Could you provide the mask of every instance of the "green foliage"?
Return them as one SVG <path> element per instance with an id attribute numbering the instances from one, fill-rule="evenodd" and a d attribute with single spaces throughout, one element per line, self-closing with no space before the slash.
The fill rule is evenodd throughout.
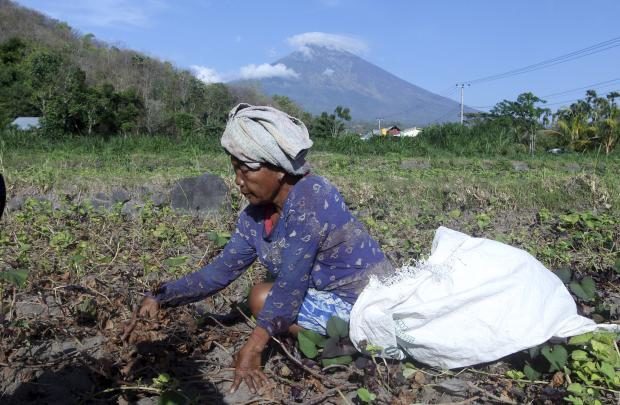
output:
<path id="1" fill-rule="evenodd" d="M 526 375 L 524 372 L 518 370 L 510 370 L 506 372 L 506 376 L 509 378 L 517 380 L 525 379 Z"/>
<path id="2" fill-rule="evenodd" d="M 13 284 L 16 287 L 21 288 L 26 284 L 28 276 L 28 271 L 24 270 L 6 270 L 0 272 L 0 280 Z"/>
<path id="3" fill-rule="evenodd" d="M 617 348 L 618 335 L 608 332 L 591 332 L 570 338 L 567 345 L 552 345 L 546 344 L 540 347 L 530 349 L 530 354 L 537 364 L 537 368 L 541 368 L 539 353 L 544 358 L 549 366 L 548 372 L 562 371 L 570 382 L 567 388 L 568 395 L 565 400 L 574 404 L 581 404 L 600 403 L 600 396 L 601 388 L 616 390 L 620 387 L 620 355 Z M 522 374 L 532 381 L 540 378 L 542 373 L 527 362 Z M 518 379 L 520 372 L 515 369 L 509 377 Z"/>
<path id="4" fill-rule="evenodd" d="M 617 390 L 620 386 L 620 355 L 617 349 L 617 343 L 618 336 L 612 333 L 604 332 L 595 332 L 573 337 L 568 342 L 569 346 L 575 346 L 570 355 L 570 361 L 566 371 L 574 383 L 568 385 L 567 390 L 571 395 L 564 399 L 574 404 L 600 403 L 600 390 L 596 387 L 601 387 Z"/>
<path id="5" fill-rule="evenodd" d="M 223 232 L 211 231 L 207 233 L 207 237 L 209 240 L 214 242 L 216 246 L 221 248 L 227 244 L 231 236 L 229 232 Z"/>
<path id="6" fill-rule="evenodd" d="M 550 346 L 547 345 L 542 348 L 541 353 L 548 361 L 550 364 L 550 372 L 554 371 L 558 371 L 563 369 L 567 361 L 568 357 L 568 352 L 564 347 L 560 345 L 556 345 Z"/>
<path id="7" fill-rule="evenodd" d="M 318 355 L 318 350 L 317 346 L 322 342 L 316 338 L 311 338 L 307 333 L 312 331 L 301 330 L 298 334 L 298 341 L 299 347 L 302 353 L 308 358 L 313 359 Z"/>
<path id="8" fill-rule="evenodd" d="M 376 399 L 376 395 L 372 393 L 365 388 L 359 388 L 357 391 L 357 395 L 360 400 L 365 403 L 371 403 L 375 401 Z"/>
<path id="9" fill-rule="evenodd" d="M 301 352 L 307 357 L 313 359 L 320 357 L 321 362 L 324 367 L 338 364 L 343 365 L 351 363 L 353 359 L 352 356 L 358 352 L 348 339 L 348 323 L 337 317 L 333 316 L 328 321 L 327 327 L 328 337 L 325 337 L 313 331 L 303 330 L 298 333 L 298 344 Z"/>
<path id="10" fill-rule="evenodd" d="M 578 297 L 585 301 L 593 301 L 596 297 L 596 285 L 594 281 L 591 277 L 584 277 L 580 282 L 576 281 L 571 282 L 569 285 L 570 290 Z"/>
<path id="11" fill-rule="evenodd" d="M 620 95 L 617 91 L 610 92 L 605 97 L 601 97 L 593 90 L 587 90 L 585 99 L 579 100 L 568 107 L 561 109 L 555 114 L 557 131 L 563 138 L 568 148 L 576 151 L 580 151 L 604 148 L 605 153 L 609 154 L 617 145 L 620 135 L 620 112 L 616 100 Z"/>
<path id="12" fill-rule="evenodd" d="M 571 270 L 566 268 L 562 268 L 562 269 L 557 270 L 554 272 L 563 283 L 566 284 L 570 283 L 571 277 L 572 279 L 572 274 Z"/>
<path id="13" fill-rule="evenodd" d="M 315 118 L 311 125 L 312 129 L 311 135 L 314 137 L 329 137 L 336 138 L 345 132 L 345 121 L 351 121 L 350 109 L 341 106 L 337 106 L 333 114 L 328 114 L 327 112 L 323 112 Z"/>
<path id="14" fill-rule="evenodd" d="M 327 331 L 328 335 L 332 338 L 343 338 L 348 337 L 349 331 L 348 322 L 345 321 L 337 317 L 333 316 L 328 320 L 327 327 Z"/>

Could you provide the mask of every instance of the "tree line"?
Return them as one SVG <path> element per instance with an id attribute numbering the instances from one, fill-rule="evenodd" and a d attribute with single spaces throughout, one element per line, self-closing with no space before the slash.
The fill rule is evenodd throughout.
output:
<path id="1" fill-rule="evenodd" d="M 538 147 L 557 147 L 572 151 L 581 152 L 591 150 L 601 150 L 608 154 L 616 147 L 620 139 L 620 110 L 616 101 L 620 96 L 619 92 L 613 91 L 601 97 L 593 90 L 588 90 L 584 98 L 580 99 L 566 107 L 561 108 L 554 113 L 548 108 L 543 107 L 546 102 L 530 92 L 522 93 L 514 101 L 504 100 L 498 103 L 487 113 L 468 113 L 468 126 L 481 128 L 492 126 L 508 132 L 515 143 L 525 145 L 533 153 Z"/>

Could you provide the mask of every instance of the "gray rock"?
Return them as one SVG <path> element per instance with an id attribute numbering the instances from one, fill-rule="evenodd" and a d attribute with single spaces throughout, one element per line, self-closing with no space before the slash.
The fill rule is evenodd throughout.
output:
<path id="1" fill-rule="evenodd" d="M 123 206 L 121 210 L 121 214 L 127 218 L 134 220 L 138 218 L 141 207 L 137 202 L 131 201 L 127 201 Z"/>
<path id="2" fill-rule="evenodd" d="M 227 197 L 228 190 L 226 185 L 222 179 L 215 175 L 207 173 L 199 177 L 187 178 L 178 181 L 171 192 L 171 205 L 173 209 L 177 210 L 203 214 L 211 214 L 216 213 L 222 209 Z"/>
<path id="3" fill-rule="evenodd" d="M 169 195 L 165 193 L 161 192 L 155 192 L 150 195 L 151 202 L 152 201 L 154 206 L 157 207 L 162 207 L 168 204 L 169 204 L 170 200 Z"/>
<path id="4" fill-rule="evenodd" d="M 513 169 L 520 172 L 523 171 L 528 171 L 529 169 L 529 165 L 528 167 L 527 163 L 518 161 L 513 161 L 512 164 Z"/>
<path id="5" fill-rule="evenodd" d="M 111 200 L 114 204 L 117 203 L 125 203 L 131 199 L 131 197 L 127 191 L 122 189 L 117 189 L 119 190 L 114 190 L 111 195 Z"/>
<path id="6" fill-rule="evenodd" d="M 15 307 L 15 313 L 18 318 L 27 318 L 29 319 L 43 317 L 58 317 L 63 316 L 61 308 L 52 296 L 45 297 L 45 304 L 34 298 L 28 301 L 16 302 Z"/>
<path id="7" fill-rule="evenodd" d="M 99 192 L 95 194 L 94 198 L 101 200 L 107 200 L 109 199 L 107 195 L 106 194 L 102 192 Z"/>
<path id="8" fill-rule="evenodd" d="M 7 202 L 6 207 L 7 212 L 11 212 L 21 210 L 26 200 L 27 199 L 23 196 L 16 196 L 12 198 Z"/>
<path id="9" fill-rule="evenodd" d="M 447 380 L 443 381 L 437 385 L 437 389 L 438 389 L 449 394 L 456 395 L 461 395 L 466 394 L 469 389 L 469 384 L 467 381 L 457 378 L 452 378 Z"/>
<path id="10" fill-rule="evenodd" d="M 429 161 L 425 160 L 411 159 L 410 160 L 406 160 L 401 162 L 400 168 L 403 169 L 409 170 L 410 169 L 430 169 L 431 165 Z"/>
<path id="11" fill-rule="evenodd" d="M 94 209 L 103 209 L 108 210 L 112 208 L 112 202 L 108 200 L 104 200 L 96 198 L 91 198 L 91 203 Z"/>

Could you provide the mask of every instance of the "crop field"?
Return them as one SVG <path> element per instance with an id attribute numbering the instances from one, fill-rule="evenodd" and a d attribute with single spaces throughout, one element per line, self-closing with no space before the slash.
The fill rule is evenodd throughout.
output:
<path id="1" fill-rule="evenodd" d="M 215 141 L 134 138 L 88 141 L 81 138 L 45 141 L 7 134 L 0 142 L 0 170 L 6 177 L 10 207 L 0 222 L 0 402 L 5 403 L 111 403 L 115 404 L 242 403 L 459 403 L 593 403 L 616 404 L 620 399 L 620 357 L 616 336 L 596 335 L 567 342 L 555 342 L 487 364 L 450 371 L 433 369 L 411 359 L 404 362 L 386 361 L 370 356 L 354 355 L 352 363 L 331 365 L 305 356 L 294 339 L 282 337 L 272 341 L 264 359 L 265 372 L 273 383 L 257 395 L 244 388 L 231 395 L 227 393 L 232 380 L 232 356 L 242 346 L 253 326 L 244 301 L 252 285 L 266 274 L 257 263 L 224 291 L 197 304 L 161 311 L 158 320 L 144 320 L 127 343 L 120 338 L 143 294 L 158 284 L 197 269 L 221 251 L 245 202 L 236 189 L 230 162 Z M 620 322 L 620 156 L 590 154 L 536 155 L 512 153 L 491 155 L 446 153 L 410 141 L 377 146 L 359 141 L 337 147 L 322 139 L 308 156 L 314 171 L 336 184 L 350 207 L 384 249 L 396 268 L 428 256 L 435 229 L 441 225 L 473 235 L 500 241 L 527 250 L 564 281 L 575 298 L 580 313 L 599 322 Z M 217 214 L 203 216 L 189 215 L 149 201 L 148 193 L 169 191 L 177 180 L 210 172 L 223 178 L 229 189 L 224 208 Z M 95 207 L 89 202 L 97 193 L 108 195 L 120 189 L 137 202 L 130 216 L 120 202 L 104 209 Z"/>

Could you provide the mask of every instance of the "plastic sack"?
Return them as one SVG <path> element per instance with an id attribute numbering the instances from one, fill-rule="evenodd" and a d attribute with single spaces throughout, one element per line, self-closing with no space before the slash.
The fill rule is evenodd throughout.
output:
<path id="1" fill-rule="evenodd" d="M 441 226 L 435 233 L 431 255 L 427 260 L 413 267 L 404 267 L 390 280 L 371 279 L 352 309 L 350 320 L 350 338 L 358 350 L 366 348 L 370 345 L 384 357 L 402 360 L 408 355 L 421 362 L 445 369 L 463 367 L 496 360 L 512 353 L 538 345 L 554 337 L 568 337 L 601 328 L 618 329 L 617 325 L 597 325 L 592 320 L 578 315 L 575 302 L 559 278 L 527 252 L 496 241 L 473 237 Z"/>

